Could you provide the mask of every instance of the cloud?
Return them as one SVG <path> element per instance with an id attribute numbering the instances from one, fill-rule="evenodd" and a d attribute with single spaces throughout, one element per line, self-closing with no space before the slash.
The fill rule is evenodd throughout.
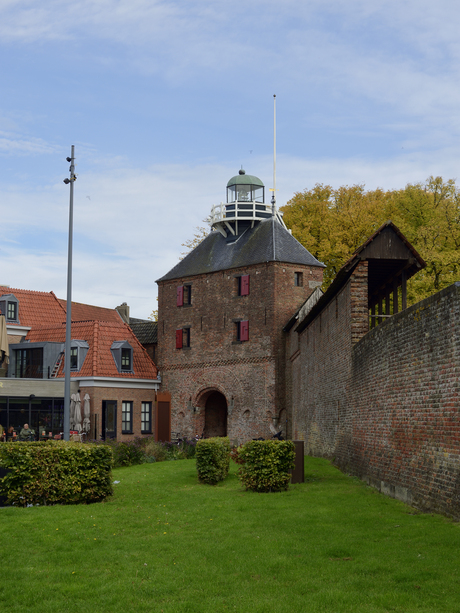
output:
<path id="1" fill-rule="evenodd" d="M 38 154 L 45 154 L 54 153 L 61 148 L 47 142 L 40 138 L 33 137 L 27 138 L 23 136 L 2 132 L 0 130 L 0 153 L 4 153 L 17 155 Z"/>
<path id="2" fill-rule="evenodd" d="M 75 186 L 74 217 L 73 300 L 113 308 L 124 301 L 131 305 L 132 316 L 147 317 L 155 305 L 156 281 L 176 264 L 183 250 L 182 243 L 192 237 L 196 226 L 202 226 L 213 205 L 225 199 L 225 187 L 230 175 L 228 165 L 210 165 L 165 164 L 140 168 L 118 168 L 102 173 L 81 174 Z M 2 222 L 3 233 L 11 239 L 0 247 L 2 265 L 1 282 L 19 287 L 52 291 L 61 297 L 66 297 L 68 191 L 61 185 L 38 190 L 35 194 L 15 192 L 13 201 L 10 194 L 5 194 L 5 212 L 14 209 L 15 215 L 6 215 Z M 309 189 L 319 182 L 338 186 L 364 183 L 367 188 L 402 188 L 409 182 L 422 182 L 430 175 L 442 175 L 445 179 L 456 178 L 456 160 L 460 152 L 446 149 L 435 154 L 400 154 L 388 159 L 340 158 L 305 159 L 283 155 L 278 156 L 278 206 L 282 206 L 297 191 Z M 267 186 L 271 185 L 271 157 L 253 157 L 251 172 L 261 178 Z"/>

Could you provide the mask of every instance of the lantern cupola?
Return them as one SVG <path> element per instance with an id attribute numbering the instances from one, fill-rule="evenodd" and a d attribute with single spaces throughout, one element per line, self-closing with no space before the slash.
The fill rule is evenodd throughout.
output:
<path id="1" fill-rule="evenodd" d="M 281 215 L 271 204 L 265 204 L 265 186 L 257 176 L 247 175 L 242 168 L 238 174 L 230 179 L 227 184 L 227 201 L 213 206 L 209 220 L 211 226 L 225 236 L 229 242 L 234 240 L 248 228 L 265 219 L 275 216 L 280 223 L 284 226 Z"/>

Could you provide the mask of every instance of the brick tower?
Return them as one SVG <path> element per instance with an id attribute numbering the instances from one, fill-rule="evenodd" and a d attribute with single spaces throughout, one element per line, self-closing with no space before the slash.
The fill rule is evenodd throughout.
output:
<path id="1" fill-rule="evenodd" d="M 227 202 L 213 207 L 210 218 L 212 231 L 194 250 L 158 281 L 158 365 L 162 379 L 162 391 L 171 395 L 171 429 L 183 435 L 228 436 L 235 443 L 258 437 L 270 437 L 270 422 L 285 434 L 289 429 L 289 417 L 286 413 L 284 381 L 284 349 L 283 326 L 317 286 L 321 285 L 324 265 L 314 258 L 288 231 L 274 205 L 265 205 L 265 188 L 259 178 L 240 172 L 227 183 Z"/>

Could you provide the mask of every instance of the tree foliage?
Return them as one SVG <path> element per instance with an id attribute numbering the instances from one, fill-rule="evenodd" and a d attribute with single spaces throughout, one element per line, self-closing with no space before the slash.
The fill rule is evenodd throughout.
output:
<path id="1" fill-rule="evenodd" d="M 427 263 L 427 267 L 412 278 L 408 285 L 408 302 L 412 304 L 459 280 L 460 262 L 460 191 L 453 180 L 444 181 L 441 177 L 429 177 L 425 183 L 409 184 L 403 189 L 385 191 L 381 189 L 366 191 L 364 185 L 344 186 L 334 189 L 330 186 L 318 184 L 312 189 L 296 193 L 282 210 L 284 214 L 284 221 L 295 237 L 319 260 L 326 264 L 323 289 L 327 288 L 341 267 L 357 248 L 384 223 L 391 219 L 411 243 Z"/>
<path id="2" fill-rule="evenodd" d="M 186 251 L 181 253 L 181 257 L 179 259 L 181 260 L 191 251 L 200 244 L 209 233 L 210 229 L 209 227 L 196 226 L 193 238 L 185 241 L 181 246 L 186 248 Z"/>

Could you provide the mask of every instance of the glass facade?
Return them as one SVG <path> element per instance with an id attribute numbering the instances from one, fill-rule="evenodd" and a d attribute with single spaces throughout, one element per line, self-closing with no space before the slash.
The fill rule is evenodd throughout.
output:
<path id="1" fill-rule="evenodd" d="M 63 431 L 64 404 L 64 398 L 37 398 L 35 397 L 25 398 L 0 398 L 0 423 L 7 433 L 11 426 L 18 436 L 25 423 L 29 424 L 29 427 L 35 431 L 35 440 L 50 438 Z"/>

